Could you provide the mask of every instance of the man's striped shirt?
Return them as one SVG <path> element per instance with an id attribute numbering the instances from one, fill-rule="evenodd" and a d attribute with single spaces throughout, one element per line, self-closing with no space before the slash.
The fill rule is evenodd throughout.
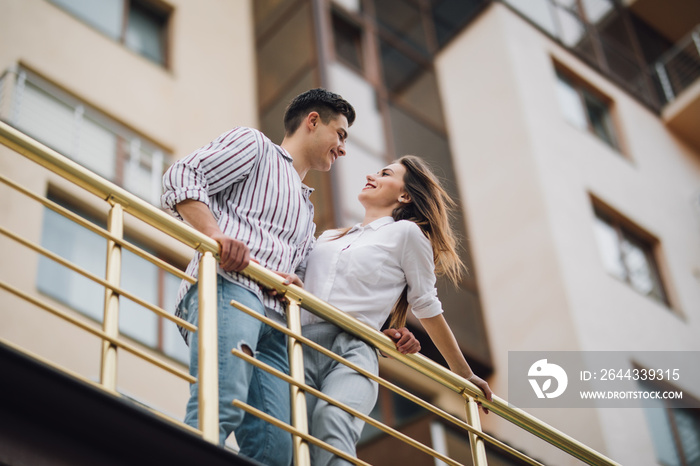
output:
<path id="1" fill-rule="evenodd" d="M 292 164 L 292 158 L 286 150 L 272 142 L 258 130 L 242 127 L 237 127 L 223 134 L 214 141 L 175 163 L 164 173 L 162 205 L 181 220 L 175 205 L 187 199 L 200 201 L 208 205 L 224 234 L 244 242 L 248 245 L 252 257 L 269 270 L 293 273 L 304 260 L 314 241 L 313 206 L 309 199 L 312 189 L 304 185 Z M 238 283 L 256 293 L 267 307 L 283 314 L 283 309 L 277 299 L 262 292 L 259 286 L 251 280 L 235 272 L 226 272 L 219 267 L 218 273 L 227 279 Z M 201 254 L 197 252 L 186 270 L 189 275 L 197 276 Z M 177 302 L 181 301 L 190 285 L 183 280 L 178 293 Z"/>

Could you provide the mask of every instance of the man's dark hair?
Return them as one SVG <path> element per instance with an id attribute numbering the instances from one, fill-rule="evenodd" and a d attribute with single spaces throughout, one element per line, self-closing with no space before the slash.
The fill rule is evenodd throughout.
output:
<path id="1" fill-rule="evenodd" d="M 350 104 L 339 95 L 321 88 L 316 88 L 305 92 L 294 98 L 288 106 L 285 112 L 284 119 L 284 125 L 286 134 L 291 135 L 298 129 L 303 119 L 312 111 L 316 111 L 324 124 L 327 124 L 333 119 L 340 115 L 344 115 L 347 119 L 349 127 L 352 125 L 355 119 L 355 110 Z"/>

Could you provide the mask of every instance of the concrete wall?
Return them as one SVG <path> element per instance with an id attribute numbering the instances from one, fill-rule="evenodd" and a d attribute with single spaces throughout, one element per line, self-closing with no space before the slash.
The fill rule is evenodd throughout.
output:
<path id="1" fill-rule="evenodd" d="M 469 232 L 496 369 L 492 384 L 497 394 L 507 398 L 507 351 L 540 350 L 612 350 L 628 352 L 628 360 L 635 359 L 635 350 L 698 350 L 700 299 L 697 272 L 700 262 L 700 246 L 697 241 L 700 219 L 692 204 L 700 185 L 700 156 L 671 134 L 658 117 L 501 4 L 494 4 L 442 52 L 437 63 L 442 96 L 469 227 Z M 595 236 L 592 194 L 659 239 L 662 271 L 671 300 L 670 308 L 638 293 L 634 289 L 605 272 Z M 543 410 L 531 413 L 624 464 L 655 464 L 650 436 L 642 410 Z M 619 153 L 592 135 L 566 123 L 556 98 L 555 60 L 612 100 L 612 111 L 623 145 Z M 514 430 L 490 416 L 485 424 L 514 444 L 553 464 L 572 464 L 559 455 L 536 446 Z"/>

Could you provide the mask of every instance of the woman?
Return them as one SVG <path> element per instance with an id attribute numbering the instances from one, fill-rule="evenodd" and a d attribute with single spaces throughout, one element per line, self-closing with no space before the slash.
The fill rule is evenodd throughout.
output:
<path id="1" fill-rule="evenodd" d="M 358 198 L 366 210 L 363 222 L 349 229 L 323 232 L 309 256 L 305 276 L 306 290 L 378 330 L 391 315 L 390 327 L 398 328 L 404 325 L 409 306 L 441 353 L 452 371 L 477 385 L 490 401 L 491 391 L 487 383 L 472 372 L 442 314 L 442 309 L 435 287 L 436 275 L 445 275 L 455 283 L 459 281 L 464 267 L 456 252 L 455 241 L 450 227 L 448 210 L 454 204 L 424 162 L 416 156 L 404 156 L 375 175 L 368 175 L 366 184 Z M 376 383 L 315 351 L 305 347 L 305 362 L 307 383 L 339 401 L 364 413 L 369 413 L 376 402 L 378 388 Z M 354 456 L 356 444 L 364 423 L 342 410 L 312 396 L 307 396 L 310 434 Z M 369 345 L 305 310 L 302 316 L 303 334 L 318 343 L 362 367 L 378 373 L 377 353 Z M 324 449 L 312 447 L 312 465 L 341 464 L 347 463 Z"/>

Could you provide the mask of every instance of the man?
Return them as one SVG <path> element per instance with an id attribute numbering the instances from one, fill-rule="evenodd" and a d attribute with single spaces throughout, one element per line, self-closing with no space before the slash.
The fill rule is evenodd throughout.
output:
<path id="1" fill-rule="evenodd" d="M 242 127 L 235 128 L 174 164 L 163 176 L 164 191 L 162 202 L 165 208 L 220 244 L 220 261 L 217 280 L 219 343 L 219 391 L 220 441 L 222 445 L 231 432 L 235 432 L 242 454 L 266 464 L 286 466 L 291 463 L 292 441 L 289 434 L 232 406 L 234 398 L 246 402 L 289 424 L 289 386 L 279 379 L 233 356 L 229 351 L 235 347 L 285 373 L 289 373 L 285 336 L 230 306 L 230 301 L 235 300 L 272 319 L 285 323 L 283 306 L 275 297 L 264 293 L 256 283 L 238 273 L 246 267 L 252 257 L 265 267 L 283 274 L 293 274 L 305 258 L 314 241 L 313 206 L 308 198 L 312 191 L 301 182 L 309 170 L 328 171 L 337 158 L 345 155 L 345 142 L 355 118 L 354 108 L 338 95 L 322 89 L 312 89 L 297 96 L 289 105 L 284 116 L 285 136 L 280 146 L 276 145 L 258 130 Z M 198 302 L 197 289 L 184 281 L 179 290 L 177 315 L 192 323 L 197 323 Z M 185 422 L 195 428 L 198 424 L 198 383 L 191 386 Z M 190 347 L 190 374 L 197 375 L 198 349 L 197 335 L 184 333 Z M 407 349 L 418 344 L 409 332 L 403 331 L 398 337 L 390 335 Z M 200 257 L 197 253 L 186 271 L 196 276 Z"/>

